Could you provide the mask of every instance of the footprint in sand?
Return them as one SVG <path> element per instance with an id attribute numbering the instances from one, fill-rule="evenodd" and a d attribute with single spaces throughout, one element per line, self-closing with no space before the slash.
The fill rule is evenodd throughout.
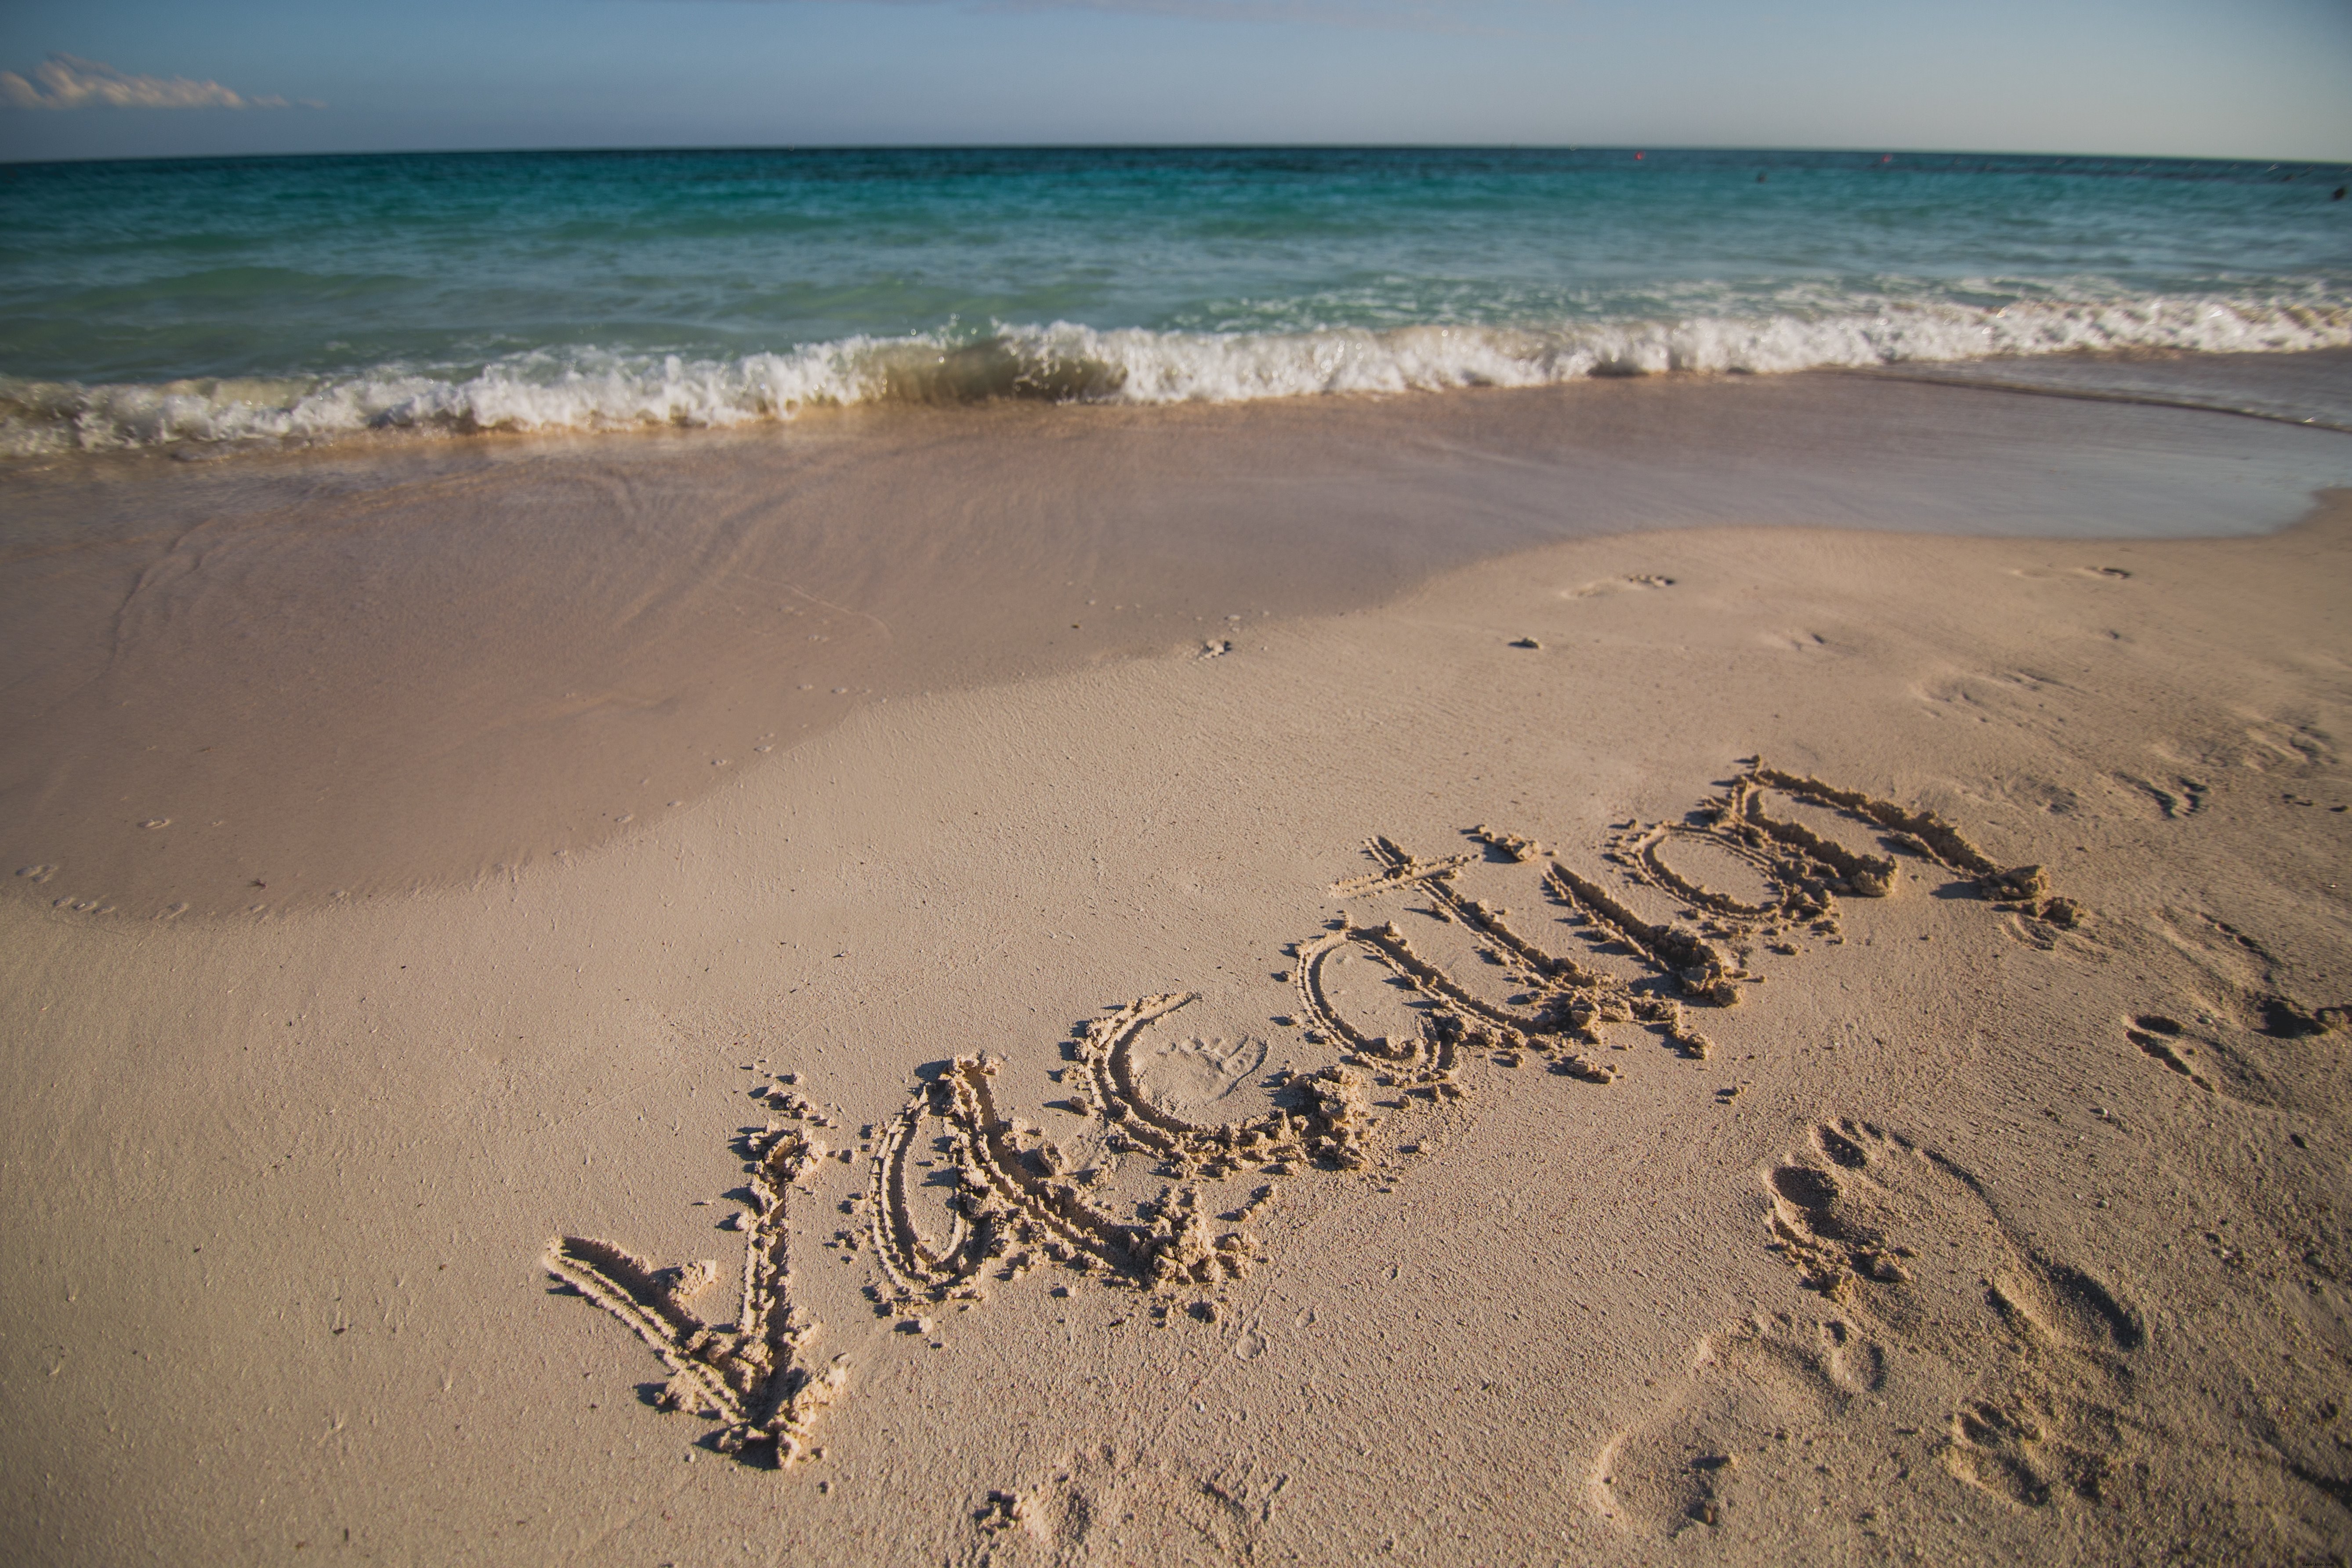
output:
<path id="1" fill-rule="evenodd" d="M 2113 1405 L 2128 1385 L 2124 1353 L 2138 1350 L 2147 1338 L 2143 1318 L 2090 1274 L 2035 1252 L 2008 1226 L 1974 1176 L 1948 1159 L 1863 1123 L 1815 1129 L 1819 1163 L 1801 1158 L 1770 1173 L 1771 1227 L 1786 1258 L 1824 1298 L 1851 1306 L 1858 1319 L 1911 1347 L 1967 1358 L 1981 1366 L 1977 1395 L 1953 1413 L 1944 1459 L 1956 1475 L 2021 1503 L 2040 1506 L 2062 1490 L 2095 1501 L 2113 1489 L 2112 1473 L 2124 1456 Z"/>
<path id="2" fill-rule="evenodd" d="M 1885 1378 L 1885 1352 L 1842 1317 L 1785 1315 L 1770 1321 L 1754 1320 L 1701 1341 L 1693 1357 L 1689 1378 L 1671 1403 L 1642 1426 L 1613 1436 L 1595 1461 L 1591 1489 L 1593 1505 L 1604 1517 L 1638 1532 L 1671 1536 L 1694 1528 L 1719 1528 L 1739 1510 L 1744 1494 L 1759 1490 L 1778 1499 L 1818 1489 L 1816 1467 L 1832 1451 L 1819 1434 L 1841 1419 L 1857 1398 L 1876 1392 Z M 1852 1461 L 1840 1445 L 1837 1458 Z"/>
<path id="3" fill-rule="evenodd" d="M 2197 1048 L 2189 1043 L 2187 1031 L 2178 1020 L 2164 1015 L 2149 1013 L 2134 1016 L 2125 1033 L 2127 1039 L 2147 1056 L 2209 1092 L 2213 1085 L 2191 1063 Z"/>
<path id="4" fill-rule="evenodd" d="M 1807 1151 L 1767 1173 L 1764 1193 L 1770 1245 L 1827 1306 L 1823 1316 L 1751 1323 L 1703 1342 L 1689 1384 L 1665 1410 L 1610 1442 L 1595 1470 L 1595 1502 L 1629 1527 L 1660 1532 L 1723 1525 L 1740 1510 L 1772 1513 L 1803 1494 L 1803 1472 L 1822 1463 L 1848 1476 L 1908 1453 L 1937 1463 L 1958 1482 L 2024 1508 L 2128 1506 L 2145 1494 L 2147 1435 L 2121 1414 L 2147 1331 L 2141 1314 L 2091 1273 L 2038 1252 L 2000 1215 L 1976 1177 L 1946 1157 L 1864 1122 L 1849 1121 L 1814 1128 Z M 1934 1509 L 1933 1494 L 1916 1486 L 1900 1494 L 1906 1506 Z M 1889 1444 L 1891 1434 L 1924 1440 Z"/>
<path id="5" fill-rule="evenodd" d="M 1231 1563 L 1250 1558 L 1288 1482 L 1286 1474 L 1265 1474 L 1244 1459 L 1204 1479 L 1139 1453 L 1107 1445 L 1069 1452 L 1024 1480 L 989 1490 L 971 1510 L 972 1533 L 958 1561 L 964 1568 L 1063 1568 L 1130 1559 L 1136 1521 L 1149 1518 L 1160 1552 L 1171 1560 Z"/>
<path id="6" fill-rule="evenodd" d="M 1675 578 L 1654 574 L 1635 574 L 1627 575 L 1597 580 L 1560 591 L 1560 598 L 1581 599 L 1619 593 L 1668 588 L 1675 584 Z"/>
<path id="7" fill-rule="evenodd" d="M 2147 921 L 2147 929 L 2176 957 L 2189 960 L 2190 984 L 2172 1000 L 2128 1016 L 2122 1030 L 2125 1040 L 2147 1058 L 2205 1091 L 2251 1104 L 2315 1114 L 2328 1114 L 2352 1087 L 2352 1061 L 2329 1043 L 2352 1026 L 2352 1005 L 2310 1006 L 2284 993 L 2280 964 L 2261 942 L 2210 913 L 2165 911 Z"/>
<path id="8" fill-rule="evenodd" d="M 2312 1074 L 2313 1046 L 2321 1037 L 2339 1035 L 2352 1023 L 2352 1006 L 2309 1008 L 2274 994 L 2255 994 L 2183 1009 L 2188 1019 L 2154 1011 L 2131 1015 L 2123 1030 L 2125 1039 L 2144 1056 L 2210 1094 L 2275 1109 L 2321 1111 L 2336 1102 L 2345 1075 L 2339 1061 L 2334 1073 Z M 2315 1093 L 2311 1082 L 2315 1075 L 2326 1080 Z M 2341 1054 L 2330 1051 L 2322 1060 L 2332 1060 Z"/>
<path id="9" fill-rule="evenodd" d="M 2118 773 L 2112 775 L 2120 795 L 2165 821 L 2181 820 L 2202 813 L 2212 790 L 2210 784 L 2182 775 L 2171 775 L 2160 781 L 2132 773 Z"/>

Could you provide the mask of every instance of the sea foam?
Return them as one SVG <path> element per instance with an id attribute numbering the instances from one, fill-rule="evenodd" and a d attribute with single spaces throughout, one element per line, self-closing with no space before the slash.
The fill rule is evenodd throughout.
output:
<path id="1" fill-rule="evenodd" d="M 1810 312 L 1519 326 L 1431 325 L 1268 333 L 1102 330 L 1078 325 L 1002 326 L 981 336 L 857 337 L 730 358 L 614 353 L 591 346 L 529 351 L 463 369 L 392 365 L 327 376 L 98 384 L 0 378 L 0 454 L 16 457 L 187 443 L 320 442 L 367 432 L 601 431 L 666 426 L 722 427 L 787 419 L 806 409 L 870 403 L 961 404 L 1003 398 L 1152 405 L 1555 384 L 1591 377 L 1686 373 L 1765 374 L 2101 351 L 2286 352 L 2352 346 L 2352 301 L 2317 286 L 2294 299 L 2198 296 L 2025 300 L 1996 306 L 1885 299 Z"/>

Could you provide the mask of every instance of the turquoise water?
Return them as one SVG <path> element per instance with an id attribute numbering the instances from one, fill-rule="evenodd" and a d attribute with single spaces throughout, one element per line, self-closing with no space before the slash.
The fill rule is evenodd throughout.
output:
<path id="1" fill-rule="evenodd" d="M 545 428 L 744 423 L 824 403 L 1021 395 L 1158 402 L 1554 382 L 1591 374 L 1791 369 L 2096 349 L 2282 350 L 2352 345 L 2352 202 L 2329 199 L 2352 168 L 2165 161 L 1612 150 L 775 151 L 427 155 L 31 165 L 0 167 L 0 449 L 320 437 L 372 427 Z"/>

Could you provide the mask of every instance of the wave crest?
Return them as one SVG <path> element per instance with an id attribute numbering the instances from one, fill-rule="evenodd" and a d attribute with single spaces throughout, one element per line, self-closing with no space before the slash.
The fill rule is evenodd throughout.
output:
<path id="1" fill-rule="evenodd" d="M 187 443 L 325 440 L 371 431 L 518 432 L 734 426 L 789 418 L 804 408 L 866 403 L 956 405 L 1001 398 L 1149 404 L 1553 384 L 1589 377 L 1693 372 L 1764 374 L 2093 351 L 2286 352 L 2352 346 L 2352 306 L 2326 291 L 2292 302 L 2192 297 L 2015 302 L 1997 307 L 1887 301 L 1847 311 L 1510 328 L 1432 325 L 1261 334 L 1100 330 L 1068 323 L 1002 329 L 979 339 L 864 337 L 724 359 L 619 353 L 590 347 L 532 351 L 457 374 L 392 365 L 345 375 L 89 385 L 0 378 L 0 454 L 16 457 Z"/>

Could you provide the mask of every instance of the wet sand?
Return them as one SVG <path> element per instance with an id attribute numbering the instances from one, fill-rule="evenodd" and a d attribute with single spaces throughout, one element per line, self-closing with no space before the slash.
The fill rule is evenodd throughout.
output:
<path id="1" fill-rule="evenodd" d="M 141 917 L 307 908 L 350 896 L 466 884 L 593 847 L 698 798 L 718 782 L 874 704 L 1196 647 L 1244 626 L 1377 605 L 1434 573 L 1560 538 L 1733 522 L 2075 536 L 2260 532 L 2286 524 L 2318 484 L 2352 484 L 2340 434 L 2177 410 L 1820 375 L 1593 383 L 1558 389 L 1160 410 L 1024 407 L 840 413 L 759 432 L 549 441 L 496 438 L 235 458 L 194 467 L 162 455 L 71 461 L 9 473 L 0 607 L 18 656 L 0 698 L 0 862 L 45 868 L 36 897 Z"/>
<path id="2" fill-rule="evenodd" d="M 129 604 L 121 668 L 182 682 L 144 718 L 220 711 L 320 737 L 432 732 L 401 675 L 437 681 L 450 758 L 380 786 L 402 829 L 346 833 L 266 769 L 234 777 L 356 890 L 298 868 L 249 914 L 75 909 L 68 870 L 0 904 L 6 1115 L 1 1489 L 28 1551 L 47 1561 L 954 1562 L 1413 1561 L 2325 1561 L 2352 1547 L 2347 1237 L 2352 510 L 2313 493 L 2347 457 L 2342 435 L 2189 411 L 1825 378 L 1468 398 L 1456 428 L 1396 405 L 1079 419 L 1017 410 L 797 433 L 754 482 L 755 442 L 446 448 L 318 460 L 13 476 L 62 599 L 101 600 L 75 551 L 224 586 Z M 634 822 L 541 839 L 509 807 L 655 735 L 722 755 Z M 834 606 L 807 650 L 722 658 L 788 580 Z M 636 741 L 568 740 L 553 694 L 644 680 Z M 38 800 L 54 827 L 128 748 L 91 742 Z M 372 614 L 318 587 L 339 547 L 383 565 Z M 964 516 L 891 574 L 875 531 Z M 181 886 L 101 845 L 91 862 L 150 900 Z M 487 543 L 464 571 L 433 548 L 465 510 Z M 792 707 L 815 668 L 863 701 Z M 556 523 L 587 514 L 594 550 L 548 549 Z M 52 647 L 15 573 L 23 647 Z M 103 667 L 77 689 L 148 701 Z M 516 499 L 593 469 L 539 513 Z"/>

